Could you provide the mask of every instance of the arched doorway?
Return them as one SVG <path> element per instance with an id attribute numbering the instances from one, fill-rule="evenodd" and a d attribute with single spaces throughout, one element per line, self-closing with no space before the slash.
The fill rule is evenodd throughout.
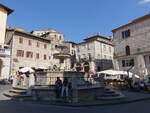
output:
<path id="1" fill-rule="evenodd" d="M 82 65 L 84 66 L 84 70 L 85 72 L 89 72 L 90 68 L 89 64 L 90 63 L 86 62 Z"/>
<path id="2" fill-rule="evenodd" d="M 80 63 L 77 63 L 76 66 L 76 71 L 79 72 L 82 70 L 82 67 Z"/>
<path id="3" fill-rule="evenodd" d="M 130 46 L 127 45 L 125 48 L 126 50 L 126 54 L 127 56 L 130 55 Z"/>

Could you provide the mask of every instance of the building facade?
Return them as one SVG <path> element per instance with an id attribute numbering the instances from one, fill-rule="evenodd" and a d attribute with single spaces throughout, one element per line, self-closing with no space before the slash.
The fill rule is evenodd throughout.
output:
<path id="1" fill-rule="evenodd" d="M 51 40 L 51 44 L 55 46 L 56 45 L 62 44 L 64 40 L 64 35 L 62 33 L 56 32 L 58 31 L 51 29 L 47 29 L 49 30 L 33 30 L 31 33 L 34 35 L 38 36 Z"/>
<path id="2" fill-rule="evenodd" d="M 144 16 L 134 20 L 131 22 L 127 24 L 112 30 L 114 38 L 115 50 L 114 59 L 115 57 L 115 68 L 119 70 L 129 70 L 134 73 L 142 77 L 143 77 L 146 75 L 150 74 L 150 35 L 150 14 Z"/>
<path id="3" fill-rule="evenodd" d="M 98 35 L 93 36 L 85 39 L 83 40 L 85 41 L 78 44 L 76 50 L 77 48 L 77 61 L 79 62 L 83 62 L 83 68 L 84 66 L 85 65 L 89 65 L 91 70 L 94 71 L 100 71 L 108 69 L 113 68 L 113 64 L 112 64 L 114 49 L 113 45 L 110 38 L 108 38 Z"/>
<path id="4" fill-rule="evenodd" d="M 13 12 L 13 10 L 1 4 L 0 5 L 0 79 L 4 79 L 9 78 L 10 62 L 10 50 L 8 46 L 4 43 L 5 41 L 6 24 L 7 22 L 7 16 Z"/>
<path id="5" fill-rule="evenodd" d="M 24 67 L 28 67 L 39 68 L 39 67 L 48 69 L 50 68 L 52 69 L 54 65 L 55 65 L 59 66 L 59 62 L 58 59 L 54 59 L 53 54 L 54 54 L 51 47 L 51 41 L 47 39 L 37 36 L 34 35 L 24 30 L 16 28 L 8 28 L 6 33 L 6 37 L 5 42 L 10 47 L 11 51 L 11 60 L 10 69 L 11 73 L 15 73 L 19 68 Z"/>

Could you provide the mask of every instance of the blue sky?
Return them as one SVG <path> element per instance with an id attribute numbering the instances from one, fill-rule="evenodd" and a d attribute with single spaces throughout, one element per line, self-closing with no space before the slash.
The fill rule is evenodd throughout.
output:
<path id="1" fill-rule="evenodd" d="M 8 18 L 8 25 L 10 26 L 14 26 L 23 28 L 28 31 L 43 29 L 47 29 L 50 28 L 55 29 L 65 35 L 65 40 L 79 42 L 83 40 L 83 38 L 89 37 L 99 32 L 101 35 L 106 36 L 112 35 L 111 30 L 124 24 L 126 24 L 136 18 L 144 15 L 150 13 L 150 0 L 1 0 L 1 3 L 15 10 L 13 14 L 11 14 Z"/>

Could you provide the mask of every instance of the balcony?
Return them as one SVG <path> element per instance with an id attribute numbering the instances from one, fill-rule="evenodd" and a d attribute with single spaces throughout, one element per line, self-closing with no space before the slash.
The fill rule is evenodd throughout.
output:
<path id="1" fill-rule="evenodd" d="M 10 49 L 0 48 L 0 56 L 4 57 L 5 56 L 10 56 Z"/>

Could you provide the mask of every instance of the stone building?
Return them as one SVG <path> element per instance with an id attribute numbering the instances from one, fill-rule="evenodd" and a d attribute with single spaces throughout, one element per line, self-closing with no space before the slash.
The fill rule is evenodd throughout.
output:
<path id="1" fill-rule="evenodd" d="M 0 79 L 2 79 L 9 78 L 10 62 L 10 50 L 8 46 L 4 43 L 5 41 L 6 24 L 7 22 L 7 16 L 13 12 L 13 10 L 1 4 L 0 5 Z"/>
<path id="2" fill-rule="evenodd" d="M 31 32 L 34 36 L 35 35 L 51 40 L 51 44 L 55 46 L 56 45 L 62 44 L 64 40 L 64 35 L 62 33 L 56 32 L 58 31 L 51 29 L 47 29 L 49 30 L 34 30 Z"/>
<path id="3" fill-rule="evenodd" d="M 18 28 L 12 28 L 10 27 L 8 28 L 7 29 L 5 43 L 10 46 L 11 52 L 11 60 L 10 69 L 11 73 L 12 73 L 16 72 L 19 68 L 24 67 L 29 67 L 40 68 L 38 67 L 47 68 L 45 69 L 53 68 L 52 66 L 56 65 L 59 66 L 59 62 L 58 59 L 54 59 L 53 57 L 53 53 L 51 49 L 51 41 L 47 39 L 34 35 L 22 29 Z"/>
<path id="4" fill-rule="evenodd" d="M 84 39 L 84 42 L 79 43 L 76 48 L 77 50 L 77 54 L 76 52 L 78 64 L 76 65 L 80 65 L 79 63 L 84 62 L 81 65 L 84 65 L 81 67 L 84 67 L 88 65 L 90 66 L 90 70 L 95 71 L 100 71 L 108 69 L 113 68 L 112 60 L 113 60 L 114 47 L 111 41 L 111 38 L 104 37 L 99 35 L 97 35 Z"/>
<path id="5" fill-rule="evenodd" d="M 112 30 L 114 39 L 115 48 L 115 52 L 114 56 L 115 60 L 115 68 L 119 70 L 130 70 L 130 71 L 139 75 L 142 77 L 144 77 L 144 75 L 150 74 L 150 14 L 149 14 L 142 17 L 136 19 L 127 24 Z"/>

